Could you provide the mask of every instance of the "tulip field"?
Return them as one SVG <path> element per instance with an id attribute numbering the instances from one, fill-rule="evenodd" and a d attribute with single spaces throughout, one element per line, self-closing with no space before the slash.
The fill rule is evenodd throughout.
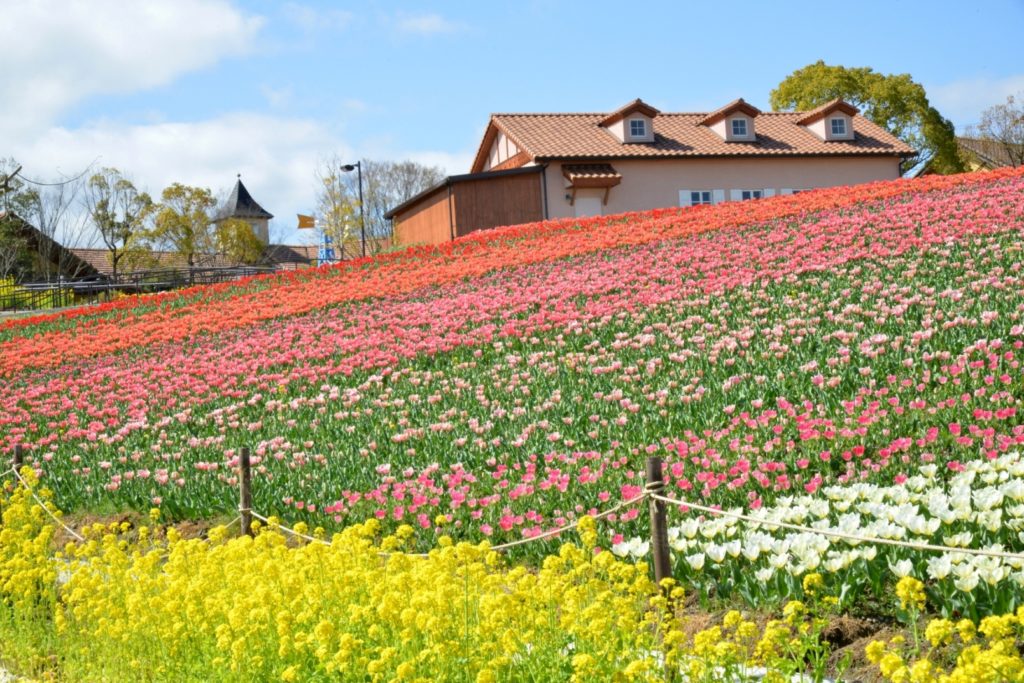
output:
<path id="1" fill-rule="evenodd" d="M 458 553 L 480 573 L 472 609 L 486 609 L 487 593 L 527 572 L 550 599 L 567 590 L 562 572 L 575 566 L 623 616 L 619 659 L 603 650 L 581 660 L 583 643 L 606 648 L 598 633 L 551 630 L 463 663 L 480 680 L 545 680 L 527 667 L 534 647 L 569 679 L 661 680 L 669 661 L 690 672 L 688 680 L 716 680 L 753 662 L 772 671 L 809 672 L 824 614 L 874 614 L 913 627 L 915 650 L 908 654 L 902 640 L 874 645 L 867 654 L 885 680 L 986 679 L 985 666 L 1018 675 L 1024 664 L 1008 650 L 1023 631 L 1024 541 L 1024 172 L 1006 171 L 869 184 L 747 202 L 532 224 L 484 231 L 445 246 L 415 248 L 373 259 L 0 323 L 0 453 L 9 459 L 16 444 L 55 506 L 71 517 L 153 511 L 160 524 L 235 517 L 240 448 L 252 448 L 254 510 L 326 537 L 431 555 L 432 569 L 392 568 L 428 586 L 455 566 Z M 210 666 L 226 666 L 226 680 L 251 680 L 267 660 L 282 681 L 378 670 L 381 680 L 437 680 L 455 664 L 401 667 L 431 627 L 395 608 L 387 638 L 362 616 L 360 642 L 404 642 L 367 659 L 335 657 L 341 625 L 319 627 L 331 657 L 311 646 L 274 645 L 258 663 L 238 652 L 239 618 L 210 613 Z M 743 520 L 669 506 L 669 536 L 676 590 L 711 612 L 728 607 L 782 615 L 766 627 L 735 614 L 701 637 L 669 626 L 650 642 L 626 635 L 676 618 L 638 606 L 650 553 L 647 505 L 626 506 L 596 523 L 591 518 L 644 492 L 644 460 L 652 454 L 665 460 L 666 496 L 746 516 Z M 243 552 L 288 553 L 283 537 L 270 530 L 242 549 L 216 531 L 217 543 L 202 550 L 166 538 L 167 563 L 240 561 Z M 166 576 L 160 564 L 120 565 L 95 547 L 68 553 L 106 563 L 101 576 Z M 94 605 L 73 614 L 88 638 L 103 638 L 104 623 Z M 772 647 L 788 628 L 810 643 L 796 655 Z M 336 569 L 369 578 L 374 562 L 365 557 Z M 487 546 L 543 536 L 498 558 Z M 550 537 L 549 530 L 579 525 L 587 552 L 577 555 L 574 531 Z M 489 652 L 486 619 L 480 616 L 473 647 Z M 72 579 L 88 594 L 104 581 L 75 573 Z M 524 599 L 524 608 L 551 615 L 551 604 Z M 351 615 L 365 609 L 346 597 L 337 608 Z M 773 521 L 813 528 L 829 535 L 772 526 Z M 161 679 L 157 666 L 130 675 Z M 175 584 L 187 603 L 196 587 Z M 894 540 L 880 545 L 842 536 Z M 125 587 L 122 604 L 139 606 Z M 195 593 L 197 613 L 211 608 Z M 731 648 L 701 648 L 713 639 Z"/>

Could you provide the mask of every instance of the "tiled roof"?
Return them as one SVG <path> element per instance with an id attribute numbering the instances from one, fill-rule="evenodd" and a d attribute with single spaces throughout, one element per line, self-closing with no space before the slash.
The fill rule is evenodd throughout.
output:
<path id="1" fill-rule="evenodd" d="M 318 255 L 318 247 L 315 245 L 288 245 L 272 244 L 267 246 L 260 260 L 271 265 L 297 263 L 304 264 L 308 264 L 316 260 Z"/>
<path id="2" fill-rule="evenodd" d="M 853 155 L 908 156 L 914 154 L 914 150 L 884 129 L 861 116 L 852 117 L 855 139 L 826 141 L 797 123 L 810 112 L 761 112 L 755 118 L 756 141 L 726 141 L 702 123 L 709 113 L 660 113 L 654 121 L 655 142 L 623 144 L 599 125 L 608 115 L 604 113 L 512 113 L 492 115 L 490 130 L 499 129 L 535 159 L 567 159 L 574 160 L 630 158 L 769 156 L 838 156 Z M 473 166 L 473 171 L 482 170 L 486 152 L 482 145 Z M 836 101 L 814 111 L 819 113 L 827 107 L 836 108 Z"/>
<path id="3" fill-rule="evenodd" d="M 706 114 L 660 114 L 655 122 L 655 142 L 624 145 L 597 125 L 603 114 L 496 114 L 492 120 L 508 134 L 510 138 L 537 158 L 620 158 L 643 157 L 832 155 L 886 155 L 913 154 L 912 149 L 886 131 L 862 117 L 854 117 L 855 141 L 824 141 L 794 122 L 802 113 L 761 113 L 755 120 L 756 142 L 726 142 L 708 127 L 699 124 Z"/>
<path id="4" fill-rule="evenodd" d="M 1009 152 L 1013 149 L 1018 165 L 1024 157 L 1024 145 L 1011 143 L 1009 149 L 1002 143 L 996 140 L 960 137 L 956 137 L 956 140 L 961 149 L 969 154 L 974 156 L 986 167 L 991 169 L 1014 166 L 1014 160 Z"/>
<path id="5" fill-rule="evenodd" d="M 109 250 L 102 248 L 72 248 L 68 250 L 78 258 L 87 263 L 101 274 L 110 276 L 113 272 Z M 145 269 L 182 268 L 187 268 L 187 262 L 184 256 L 178 252 L 166 251 L 150 251 L 145 253 L 147 264 Z M 238 266 L 238 262 L 231 260 L 220 254 L 198 254 L 194 255 L 195 268 L 222 268 Z M 119 265 L 119 271 L 125 272 L 129 269 L 124 265 L 127 259 Z"/>
<path id="6" fill-rule="evenodd" d="M 564 177 L 569 180 L 575 194 L 575 189 L 590 188 L 601 188 L 608 189 L 621 183 L 622 177 L 610 164 L 564 164 L 562 168 Z"/>
<path id="7" fill-rule="evenodd" d="M 621 179 L 622 175 L 618 173 L 611 164 L 598 164 L 567 164 L 562 167 L 563 175 L 570 180 L 581 179 Z"/>
<path id="8" fill-rule="evenodd" d="M 297 264 L 304 265 L 312 263 L 317 257 L 317 247 L 304 245 L 288 245 L 270 244 L 266 248 L 258 263 L 272 266 L 276 265 Z M 103 275 L 110 276 L 113 272 L 109 250 L 102 248 L 73 248 L 68 250 L 76 257 Z M 167 251 L 150 251 L 145 254 L 147 263 L 144 269 L 168 269 L 187 268 L 187 263 L 183 255 L 177 252 Z M 220 254 L 195 254 L 194 259 L 196 268 L 229 268 L 244 265 Z M 130 269 L 123 262 L 118 271 L 126 272 Z"/>

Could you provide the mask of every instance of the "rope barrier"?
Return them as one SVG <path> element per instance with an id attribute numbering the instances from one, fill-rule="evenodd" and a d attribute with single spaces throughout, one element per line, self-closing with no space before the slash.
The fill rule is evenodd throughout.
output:
<path id="1" fill-rule="evenodd" d="M 651 493 L 651 498 L 665 503 L 678 505 L 720 516 L 749 522 L 758 525 L 778 527 L 830 537 L 872 544 L 887 545 L 925 551 L 948 553 L 960 553 L 1024 561 L 1024 554 L 983 549 L 960 548 L 909 541 L 871 537 L 831 530 L 819 529 L 785 522 L 768 520 L 749 515 L 727 511 Z"/>
<path id="2" fill-rule="evenodd" d="M 577 524 L 573 523 L 528 538 L 521 539 L 491 547 L 490 550 L 500 552 L 510 548 L 551 537 L 576 528 Z M 596 515 L 592 516 L 592 519 L 598 520 L 613 514 L 619 509 L 639 503 L 649 495 L 647 491 L 628 500 L 624 501 L 605 511 Z"/>
<path id="3" fill-rule="evenodd" d="M 37 503 L 55 522 L 73 537 L 81 542 L 85 542 L 86 539 L 61 521 L 49 508 L 46 503 L 39 498 L 33 489 L 13 466 L 8 471 L 16 477 Z"/>
<path id="4" fill-rule="evenodd" d="M 827 529 L 822 529 L 781 521 L 774 521 L 742 513 L 728 511 L 662 495 L 663 482 L 646 485 L 642 493 L 591 517 L 596 520 L 605 518 L 624 508 L 632 506 L 648 499 L 678 506 L 717 516 L 744 521 L 755 525 L 780 528 L 861 543 L 893 546 L 928 552 L 935 552 L 947 554 L 958 553 L 1012 560 L 1024 561 L 1024 554 L 996 550 L 952 547 L 919 542 L 873 537 Z M 224 526 L 230 527 L 241 520 L 243 514 L 249 513 L 255 518 L 288 534 L 312 542 L 331 546 L 330 542 L 301 532 L 276 522 L 248 508 L 239 508 L 239 515 Z M 37 495 L 17 470 L 12 467 L 1 474 L 12 473 L 51 519 L 78 541 L 83 543 L 86 539 L 59 519 Z M 575 528 L 578 524 L 572 523 L 529 537 L 493 546 L 489 550 L 503 552 L 511 548 L 550 538 Z M 399 554 L 417 557 L 428 557 L 427 553 L 399 553 L 380 551 L 385 556 Z"/>

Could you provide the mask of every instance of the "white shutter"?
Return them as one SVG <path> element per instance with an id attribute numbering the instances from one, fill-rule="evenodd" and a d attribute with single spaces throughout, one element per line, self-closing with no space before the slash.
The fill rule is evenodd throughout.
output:
<path id="1" fill-rule="evenodd" d="M 712 193 L 713 204 L 717 204 L 721 203 L 725 201 L 725 191 L 721 189 L 715 189 Z"/>
<path id="2" fill-rule="evenodd" d="M 733 189 L 729 191 L 730 201 L 740 201 L 742 198 L 742 189 Z"/>
<path id="3" fill-rule="evenodd" d="M 791 189 L 784 188 L 780 190 L 780 194 L 783 195 L 791 195 L 794 191 Z"/>
<path id="4" fill-rule="evenodd" d="M 765 188 L 763 191 L 763 196 L 767 198 L 767 197 L 771 197 L 775 195 L 775 189 L 773 188 Z"/>
<path id="5" fill-rule="evenodd" d="M 687 207 L 691 206 L 691 190 L 679 190 L 679 205 L 682 207 Z"/>

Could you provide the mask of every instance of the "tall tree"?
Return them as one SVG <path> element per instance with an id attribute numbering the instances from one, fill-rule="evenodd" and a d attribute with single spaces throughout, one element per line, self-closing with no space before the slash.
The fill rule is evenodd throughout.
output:
<path id="1" fill-rule="evenodd" d="M 865 117 L 884 128 L 919 152 L 918 158 L 907 163 L 905 169 L 927 159 L 936 172 L 944 174 L 962 172 L 965 168 L 959 155 L 952 123 L 941 115 L 929 102 L 924 88 L 907 74 L 884 75 L 866 67 L 852 68 L 826 65 L 822 60 L 790 73 L 770 95 L 771 106 L 777 110 L 807 110 L 815 108 L 833 99 L 840 98 L 859 108 Z"/>
<path id="2" fill-rule="evenodd" d="M 217 247 L 211 212 L 217 203 L 210 189 L 187 186 L 179 183 L 175 183 L 163 190 L 160 203 L 155 216 L 154 225 L 147 235 L 148 240 L 154 245 L 181 254 L 190 269 L 196 265 L 197 257 L 214 253 Z"/>
<path id="3" fill-rule="evenodd" d="M 360 216 L 358 171 L 343 172 L 346 162 L 337 155 L 322 161 L 315 173 L 318 184 L 317 211 L 319 220 L 335 241 L 344 247 L 345 255 L 338 258 L 357 256 L 361 227 L 360 221 L 365 217 L 368 254 L 379 253 L 391 235 L 391 225 L 385 214 L 391 209 L 426 189 L 445 180 L 445 171 L 439 167 L 427 166 L 413 161 L 361 160 L 364 214 Z"/>
<path id="4" fill-rule="evenodd" d="M 20 166 L 12 159 L 0 159 L 0 281 L 6 280 L 27 270 L 30 265 L 29 246 L 22 233 L 22 219 L 19 217 L 27 211 L 24 203 L 24 184 L 15 174 Z"/>
<path id="5" fill-rule="evenodd" d="M 134 184 L 114 168 L 105 168 L 89 178 L 85 192 L 85 204 L 93 223 L 109 253 L 113 277 L 116 281 L 121 262 L 127 253 L 137 248 L 144 233 L 146 222 L 154 209 L 154 203 L 147 193 L 138 191 Z"/>
<path id="6" fill-rule="evenodd" d="M 1024 93 L 1020 93 L 1016 96 L 1009 95 L 1005 103 L 991 106 L 982 112 L 981 120 L 976 129 L 976 133 L 981 139 L 993 142 L 1001 149 L 1010 165 L 1014 167 L 1024 166 Z"/>

